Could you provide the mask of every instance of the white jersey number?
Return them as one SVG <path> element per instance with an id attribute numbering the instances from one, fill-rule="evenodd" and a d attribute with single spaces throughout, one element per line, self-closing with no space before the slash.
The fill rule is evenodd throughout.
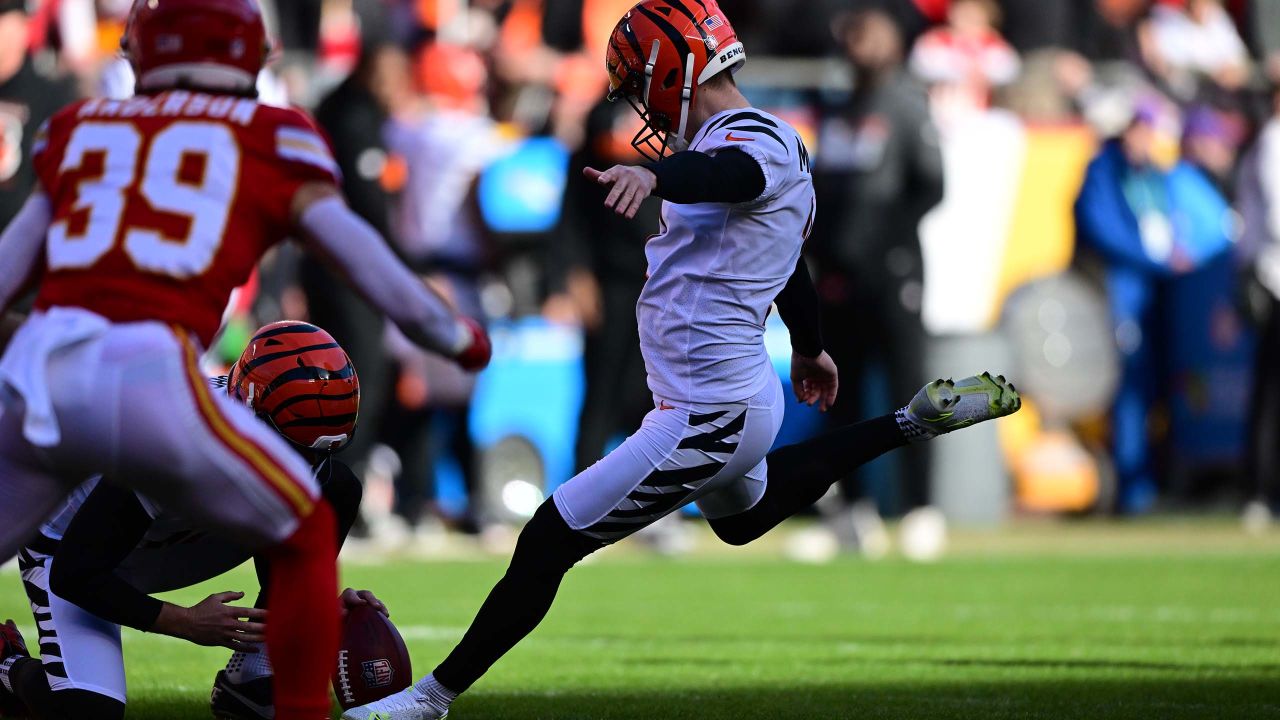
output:
<path id="1" fill-rule="evenodd" d="M 125 216 L 127 190 L 136 185 L 141 198 L 155 211 L 179 216 L 188 223 L 186 235 L 171 237 L 154 228 L 126 226 L 123 241 L 124 250 L 138 269 L 181 279 L 199 275 L 209 267 L 223 239 L 239 177 L 240 149 L 231 131 L 222 124 L 205 122 L 178 122 L 154 136 L 144 164 L 142 176 L 138 178 L 139 152 L 143 140 L 134 126 L 126 123 L 92 122 L 79 124 L 72 134 L 59 172 L 81 169 L 88 153 L 101 153 L 103 170 L 99 176 L 79 181 L 75 211 L 88 211 L 83 231 L 70 233 L 67 220 L 59 221 L 50 228 L 47 247 L 49 269 L 80 269 L 92 266 L 115 245 Z M 189 161 L 203 164 L 198 183 L 182 179 L 183 165 Z"/>

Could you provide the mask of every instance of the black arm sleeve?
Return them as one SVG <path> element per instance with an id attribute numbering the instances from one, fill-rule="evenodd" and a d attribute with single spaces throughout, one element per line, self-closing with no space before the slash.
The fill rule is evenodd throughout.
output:
<path id="1" fill-rule="evenodd" d="M 821 318 L 819 301 L 805 260 L 801 258 L 786 285 L 775 300 L 780 316 L 790 332 L 792 349 L 800 355 L 811 358 L 819 356 L 824 350 L 821 328 Z"/>
<path id="2" fill-rule="evenodd" d="M 101 481 L 88 497 L 69 525 L 52 563 L 50 587 L 53 593 L 104 620 L 148 632 L 159 616 L 163 603 L 139 591 L 116 575 L 115 570 L 144 537 L 152 520 L 134 493 Z"/>
<path id="3" fill-rule="evenodd" d="M 730 148 L 721 151 L 714 156 L 695 151 L 680 152 L 646 166 L 657 178 L 656 196 L 677 204 L 714 203 L 742 203 L 754 200 L 762 195 L 766 186 L 764 171 L 756 160 L 743 151 Z"/>

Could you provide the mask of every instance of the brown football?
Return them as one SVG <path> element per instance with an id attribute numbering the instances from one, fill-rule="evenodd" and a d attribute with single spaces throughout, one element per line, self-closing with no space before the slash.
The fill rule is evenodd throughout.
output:
<path id="1" fill-rule="evenodd" d="M 340 705 L 344 710 L 376 701 L 406 688 L 413 680 L 411 662 L 404 640 L 389 619 L 370 606 L 356 606 L 348 612 L 343 623 L 342 638 L 332 685 Z"/>

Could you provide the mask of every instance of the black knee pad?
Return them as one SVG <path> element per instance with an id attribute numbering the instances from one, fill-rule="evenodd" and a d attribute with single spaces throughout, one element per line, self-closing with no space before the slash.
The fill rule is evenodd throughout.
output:
<path id="1" fill-rule="evenodd" d="M 720 540 L 732 546 L 743 546 L 752 542 L 760 536 L 756 529 L 746 522 L 743 516 L 730 516 L 728 517 L 707 521 L 710 527 Z"/>
<path id="2" fill-rule="evenodd" d="M 42 716 L 47 720 L 123 720 L 125 713 L 125 704 L 107 696 L 85 690 L 62 690 L 50 694 L 51 713 L 46 713 Z"/>

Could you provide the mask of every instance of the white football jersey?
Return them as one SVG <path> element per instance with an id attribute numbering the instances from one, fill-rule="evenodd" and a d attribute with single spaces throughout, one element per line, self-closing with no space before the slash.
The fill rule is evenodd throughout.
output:
<path id="1" fill-rule="evenodd" d="M 712 116 L 694 138 L 689 149 L 712 155 L 729 148 L 743 151 L 759 162 L 766 180 L 764 192 L 753 201 L 740 204 L 705 203 L 684 205 L 663 202 L 660 233 L 647 242 L 648 278 L 637 306 L 640 340 L 651 390 L 657 399 L 683 403 L 717 403 L 742 401 L 757 394 L 774 375 L 763 341 L 764 327 L 770 306 L 793 273 L 817 211 L 808 153 L 798 133 L 784 121 L 756 109 L 734 109 Z"/>

